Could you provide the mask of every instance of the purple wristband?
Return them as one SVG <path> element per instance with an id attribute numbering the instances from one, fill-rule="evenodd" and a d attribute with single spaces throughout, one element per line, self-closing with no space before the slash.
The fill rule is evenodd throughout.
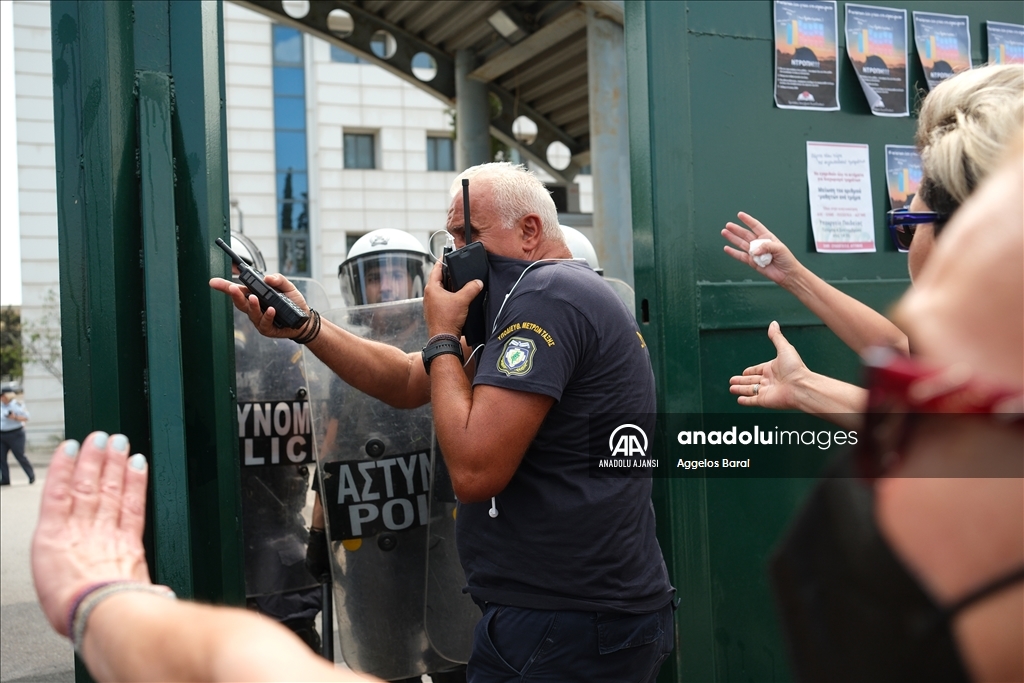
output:
<path id="1" fill-rule="evenodd" d="M 97 590 L 113 584 L 131 582 L 126 580 L 112 580 L 108 581 L 94 583 L 87 586 L 79 592 L 72 603 L 68 613 L 67 622 L 67 637 L 72 639 L 74 620 L 75 616 L 82 602 L 91 594 Z"/>

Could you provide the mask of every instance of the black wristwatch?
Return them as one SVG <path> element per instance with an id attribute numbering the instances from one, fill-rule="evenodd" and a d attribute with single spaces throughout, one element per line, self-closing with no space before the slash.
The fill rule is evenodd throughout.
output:
<path id="1" fill-rule="evenodd" d="M 450 334 L 441 334 L 433 336 L 428 341 L 426 345 L 422 350 L 422 358 L 425 370 L 429 376 L 431 362 L 437 357 L 446 354 L 456 355 L 462 363 L 464 358 L 462 345 L 458 338 Z"/>

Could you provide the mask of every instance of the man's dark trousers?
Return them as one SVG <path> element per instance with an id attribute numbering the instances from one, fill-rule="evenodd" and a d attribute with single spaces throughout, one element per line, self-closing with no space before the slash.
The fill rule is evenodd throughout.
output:
<path id="1" fill-rule="evenodd" d="M 29 478 L 30 482 L 34 481 L 35 477 L 33 468 L 24 453 L 25 449 L 25 431 L 23 427 L 15 430 L 0 432 L 0 478 L 0 482 L 6 484 L 10 483 L 8 463 L 8 451 L 12 451 L 15 457 Z"/>
<path id="2" fill-rule="evenodd" d="M 613 613 L 535 610 L 491 604 L 484 606 L 484 613 L 475 630 L 473 650 L 468 667 L 468 683 L 530 682 L 567 683 L 574 681 L 593 683 L 646 683 L 654 681 L 662 663 L 672 650 L 674 639 L 673 607 L 670 603 L 657 612 L 637 615 Z"/>

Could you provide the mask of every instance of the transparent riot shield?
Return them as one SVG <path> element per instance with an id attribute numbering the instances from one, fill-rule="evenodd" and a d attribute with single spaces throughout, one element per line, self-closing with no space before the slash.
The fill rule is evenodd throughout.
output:
<path id="1" fill-rule="evenodd" d="M 242 496 L 245 582 L 247 599 L 260 611 L 280 621 L 312 617 L 319 609 L 319 584 L 307 571 L 304 564 L 312 502 L 309 492 L 315 461 L 303 355 L 300 346 L 289 340 L 267 338 L 259 334 L 245 315 L 236 310 L 234 322 L 237 409 Z M 296 279 L 295 283 L 313 308 L 329 306 L 326 291 L 314 280 Z"/>
<path id="2" fill-rule="evenodd" d="M 610 286 L 619 298 L 623 301 L 634 318 L 636 317 L 635 293 L 633 289 L 629 284 L 622 280 L 614 278 L 604 278 L 605 282 Z"/>
<path id="3" fill-rule="evenodd" d="M 456 499 L 442 455 L 435 439 L 435 452 L 432 461 L 432 483 L 430 501 L 430 518 L 428 532 L 428 552 L 425 623 L 429 641 L 436 651 L 452 661 L 467 662 L 472 651 L 473 629 L 482 614 L 469 595 L 459 590 L 452 590 L 453 582 L 460 588 L 467 583 L 457 552 L 455 540 Z"/>
<path id="4" fill-rule="evenodd" d="M 466 659 L 449 659 L 431 645 L 424 622 L 433 435 L 430 405 L 411 410 L 395 409 L 350 387 L 307 351 L 306 356 L 315 441 L 319 460 L 322 501 L 331 551 L 336 613 L 340 647 L 345 662 L 355 670 L 391 680 L 445 670 Z M 358 336 L 386 343 L 408 351 L 420 351 L 427 338 L 421 299 L 325 311 L 323 317 Z M 465 579 L 457 562 L 458 574 L 435 577 L 444 590 L 459 596 Z M 449 628 L 464 628 L 454 622 Z"/>

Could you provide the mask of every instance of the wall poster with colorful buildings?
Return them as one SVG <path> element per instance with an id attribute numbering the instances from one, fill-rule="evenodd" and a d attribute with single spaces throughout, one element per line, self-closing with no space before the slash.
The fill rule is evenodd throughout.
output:
<path id="1" fill-rule="evenodd" d="M 847 3 L 846 8 L 845 26 L 847 51 L 873 114 L 880 116 L 900 117 L 909 115 L 909 106 L 907 66 L 907 10 Z"/>
<path id="2" fill-rule="evenodd" d="M 1019 64 L 1024 63 L 1024 25 L 990 21 L 986 21 L 986 26 L 988 57 L 989 64 Z"/>
<path id="3" fill-rule="evenodd" d="M 887 185 L 891 209 L 908 208 L 918 190 L 922 177 L 921 159 L 915 147 L 911 145 L 885 145 L 885 158 Z"/>
<path id="4" fill-rule="evenodd" d="M 940 83 L 956 74 L 971 68 L 971 42 L 969 28 L 969 17 L 914 11 L 913 16 L 915 41 L 919 57 L 924 71 L 929 91 Z"/>
<path id="5" fill-rule="evenodd" d="M 829 111 L 839 111 L 837 53 L 837 10 L 835 1 L 811 1 L 774 0 L 775 81 L 774 98 L 778 108 Z"/>

